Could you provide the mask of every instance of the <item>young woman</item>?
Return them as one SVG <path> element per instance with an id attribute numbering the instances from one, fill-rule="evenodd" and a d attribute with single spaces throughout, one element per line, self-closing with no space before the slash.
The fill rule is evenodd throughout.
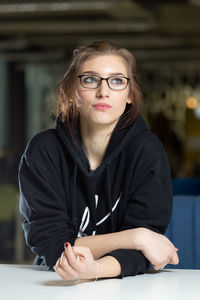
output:
<path id="1" fill-rule="evenodd" d="M 34 263 L 45 265 L 54 270 L 65 280 L 77 278 L 82 279 L 92 279 L 140 274 L 145 272 L 150 262 L 156 270 L 161 269 L 168 263 L 178 264 L 177 248 L 163 235 L 170 218 L 172 203 L 171 178 L 166 154 L 158 138 L 148 130 L 140 114 L 141 95 L 136 76 L 136 67 L 134 59 L 129 51 L 105 41 L 98 41 L 74 51 L 72 62 L 60 85 L 58 101 L 58 115 L 56 128 L 37 134 L 29 143 L 22 157 L 19 174 L 19 182 L 21 196 L 20 210 L 24 220 L 23 226 L 27 244 L 37 256 Z"/>

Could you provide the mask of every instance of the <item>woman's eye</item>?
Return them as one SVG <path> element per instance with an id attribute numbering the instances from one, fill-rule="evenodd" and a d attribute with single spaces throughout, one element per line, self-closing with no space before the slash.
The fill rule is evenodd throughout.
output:
<path id="1" fill-rule="evenodd" d="M 92 83 L 96 82 L 96 78 L 92 76 L 87 76 L 89 77 L 85 77 L 84 80 L 85 83 Z"/>
<path id="2" fill-rule="evenodd" d="M 114 78 L 112 80 L 113 85 L 114 84 L 122 84 L 123 80 L 122 78 L 118 77 Z"/>

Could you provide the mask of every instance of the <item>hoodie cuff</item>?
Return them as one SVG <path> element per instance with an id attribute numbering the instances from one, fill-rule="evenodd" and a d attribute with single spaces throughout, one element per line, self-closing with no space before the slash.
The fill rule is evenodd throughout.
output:
<path id="1" fill-rule="evenodd" d="M 134 276 L 140 274 L 144 274 L 146 271 L 149 264 L 147 260 L 140 251 L 135 250 L 123 249 L 118 249 L 106 254 L 106 255 L 103 256 L 113 256 L 120 263 L 121 267 L 121 275 L 118 277 L 122 278 L 128 276 Z"/>

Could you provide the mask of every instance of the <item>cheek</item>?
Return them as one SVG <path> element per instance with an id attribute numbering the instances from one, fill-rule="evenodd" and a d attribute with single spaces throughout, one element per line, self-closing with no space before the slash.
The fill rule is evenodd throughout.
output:
<path id="1" fill-rule="evenodd" d="M 126 106 L 126 104 L 130 102 L 129 100 L 128 93 L 124 94 L 118 96 L 120 97 L 116 97 L 116 100 L 118 104 L 118 106 Z"/>

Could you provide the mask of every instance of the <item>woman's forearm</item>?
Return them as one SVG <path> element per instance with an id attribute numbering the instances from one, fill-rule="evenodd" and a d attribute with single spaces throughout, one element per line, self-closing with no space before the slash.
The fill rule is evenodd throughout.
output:
<path id="1" fill-rule="evenodd" d="M 106 256 L 102 258 L 101 258 L 98 260 L 97 261 L 98 265 L 96 277 L 99 278 L 107 278 L 116 277 L 120 276 L 121 272 L 121 266 L 117 259 L 111 256 Z"/>
<path id="2" fill-rule="evenodd" d="M 95 260 L 106 254 L 114 250 L 119 249 L 133 249 L 138 250 L 139 248 L 137 229 L 129 229 L 131 230 L 126 230 L 118 232 L 106 234 L 91 236 L 87 236 L 79 238 L 77 238 L 75 242 L 75 246 L 84 246 L 90 248 L 91 251 Z"/>

